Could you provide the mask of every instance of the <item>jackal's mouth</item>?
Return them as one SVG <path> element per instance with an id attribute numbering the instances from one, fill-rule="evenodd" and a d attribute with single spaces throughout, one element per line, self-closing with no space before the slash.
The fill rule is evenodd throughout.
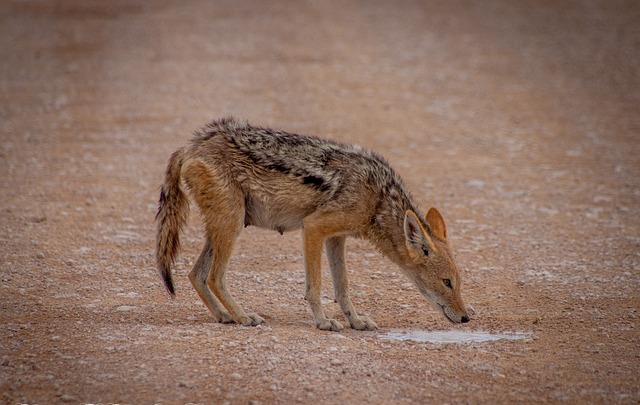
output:
<path id="1" fill-rule="evenodd" d="M 458 322 L 457 322 L 453 319 L 450 316 L 445 309 L 445 306 L 439 303 L 436 304 L 440 307 L 442 313 L 445 317 L 448 320 L 452 323 L 460 323 Z"/>
<path id="2" fill-rule="evenodd" d="M 456 324 L 468 322 L 469 320 L 468 316 L 459 317 L 453 313 L 453 311 L 449 308 L 439 303 L 437 303 L 446 319 L 450 321 L 452 323 Z"/>
<path id="3" fill-rule="evenodd" d="M 453 323 L 457 324 L 470 322 L 471 319 L 468 314 L 459 315 L 450 307 L 448 307 L 438 303 L 438 304 L 441 308 L 443 313 L 448 320 Z"/>
<path id="4" fill-rule="evenodd" d="M 431 304 L 433 308 L 440 311 L 444 317 L 452 323 L 457 324 L 462 322 L 460 318 L 456 316 L 454 311 L 453 311 L 448 307 L 440 303 L 437 296 L 428 290 L 418 285 L 418 288 L 420 291 Z"/>

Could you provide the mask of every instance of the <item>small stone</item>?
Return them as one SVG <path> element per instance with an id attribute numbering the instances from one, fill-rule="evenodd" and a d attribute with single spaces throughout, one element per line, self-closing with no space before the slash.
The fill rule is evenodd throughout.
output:
<path id="1" fill-rule="evenodd" d="M 480 180 L 471 180 L 466 183 L 466 184 L 471 187 L 478 188 L 482 188 L 485 186 L 485 182 Z"/>
<path id="2" fill-rule="evenodd" d="M 88 254 L 91 250 L 91 248 L 84 246 L 73 250 L 74 253 L 83 254 Z"/>
<path id="3" fill-rule="evenodd" d="M 137 309 L 137 307 L 133 306 L 125 305 L 121 305 L 116 308 L 116 311 L 121 312 L 126 312 L 133 311 Z"/>
<path id="4" fill-rule="evenodd" d="M 60 396 L 60 400 L 63 402 L 68 402 L 66 403 L 75 402 L 78 400 L 73 396 L 68 394 L 64 394 Z"/>
<path id="5" fill-rule="evenodd" d="M 229 377 L 234 380 L 240 380 L 242 379 L 242 375 L 238 373 L 231 373 Z"/>
<path id="6" fill-rule="evenodd" d="M 338 366 L 343 364 L 343 362 L 339 359 L 335 358 L 331 360 L 330 363 L 333 366 Z"/>

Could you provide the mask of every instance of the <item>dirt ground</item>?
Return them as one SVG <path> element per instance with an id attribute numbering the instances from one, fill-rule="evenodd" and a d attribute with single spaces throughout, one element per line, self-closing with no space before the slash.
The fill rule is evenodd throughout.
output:
<path id="1" fill-rule="evenodd" d="M 8 404 L 97 403 L 161 404 L 376 403 L 640 403 L 640 108 L 640 4 L 636 1 L 302 1 L 6 1 L 0 2 L 0 342 L 0 402 Z M 175 275 L 178 298 L 169 299 L 154 268 L 154 220 L 158 190 L 169 154 L 209 120 L 232 115 L 255 124 L 357 143 L 382 153 L 401 174 L 424 210 L 436 205 L 446 218 L 463 278 L 463 297 L 477 311 L 470 324 L 452 325 L 433 310 L 395 266 L 364 241 L 348 240 L 350 275 L 355 306 L 378 322 L 379 332 L 323 332 L 315 329 L 304 295 L 304 275 L 299 232 L 284 235 L 248 227 L 240 237 L 229 275 L 230 288 L 243 306 L 268 320 L 260 327 L 215 324 L 186 277 L 204 242 L 197 211 L 193 208 Z M 449 331 L 523 332 L 527 339 L 445 344 L 382 339 L 388 332 Z M 324 296 L 328 313 L 343 320 L 333 296 L 325 260 Z"/>

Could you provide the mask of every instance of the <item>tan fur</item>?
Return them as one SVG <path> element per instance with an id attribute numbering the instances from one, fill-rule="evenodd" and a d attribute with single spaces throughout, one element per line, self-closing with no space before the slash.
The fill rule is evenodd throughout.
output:
<path id="1" fill-rule="evenodd" d="M 452 255 L 445 224 L 441 214 L 433 207 L 422 220 L 402 181 L 381 156 L 356 146 L 252 126 L 228 118 L 211 123 L 195 135 L 191 145 L 175 152 L 170 159 L 161 193 L 158 213 L 157 266 L 169 292 L 174 293 L 171 268 L 179 247 L 178 236 L 189 206 L 180 185 L 183 180 L 201 212 L 207 239 L 201 254 L 189 275 L 192 284 L 217 321 L 256 325 L 265 322 L 259 315 L 245 313 L 226 288 L 225 274 L 235 241 L 243 226 L 252 225 L 275 230 L 281 233 L 302 228 L 306 275 L 306 295 L 318 329 L 339 331 L 343 326 L 336 320 L 326 318 L 321 303 L 321 253 L 326 249 L 333 281 L 335 296 L 352 329 L 373 330 L 378 326 L 368 317 L 358 315 L 350 299 L 344 254 L 346 236 L 368 239 L 383 253 L 396 263 L 434 307 L 452 322 L 468 322 L 469 315 L 460 295 L 460 277 Z"/>

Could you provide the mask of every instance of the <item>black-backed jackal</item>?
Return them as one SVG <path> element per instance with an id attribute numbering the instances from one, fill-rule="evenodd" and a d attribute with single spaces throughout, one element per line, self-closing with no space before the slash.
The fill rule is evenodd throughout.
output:
<path id="1" fill-rule="evenodd" d="M 460 294 L 461 280 L 448 241 L 446 226 L 441 214 L 433 207 L 422 217 L 400 178 L 381 156 L 356 146 L 252 126 L 228 118 L 212 122 L 196 133 L 189 146 L 178 150 L 171 156 L 161 190 L 157 218 L 157 266 L 168 291 L 174 295 L 171 268 L 179 250 L 179 233 L 188 213 L 189 202 L 181 184 L 182 179 L 201 212 L 207 241 L 188 278 L 217 321 L 256 325 L 265 322 L 259 315 L 246 313 L 236 302 L 226 287 L 225 274 L 235 241 L 243 227 L 251 225 L 283 232 L 302 229 L 306 275 L 306 295 L 318 329 L 339 331 L 343 327 L 338 321 L 326 317 L 321 304 L 321 252 L 325 246 L 333 281 L 335 297 L 352 328 L 362 330 L 377 329 L 376 324 L 367 317 L 358 315 L 349 297 L 345 256 L 345 238 L 349 236 L 367 239 L 396 264 L 435 308 L 453 323 L 468 322 L 470 318 Z"/>

